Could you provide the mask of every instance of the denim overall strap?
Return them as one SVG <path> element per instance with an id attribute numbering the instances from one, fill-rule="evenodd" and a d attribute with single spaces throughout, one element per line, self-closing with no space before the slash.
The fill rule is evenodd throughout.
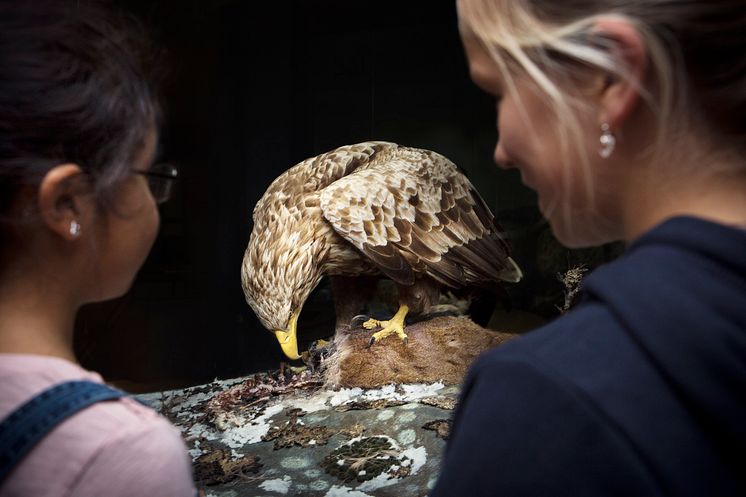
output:
<path id="1" fill-rule="evenodd" d="M 35 445 L 58 424 L 75 413 L 99 401 L 117 399 L 127 395 L 126 393 L 105 385 L 83 380 L 77 380 L 58 384 L 43 391 L 8 415 L 0 424 L 0 485 L 12 470 Z"/>

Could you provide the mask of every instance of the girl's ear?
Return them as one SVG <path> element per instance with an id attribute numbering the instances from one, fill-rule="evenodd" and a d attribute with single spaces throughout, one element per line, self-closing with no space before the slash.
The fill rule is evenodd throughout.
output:
<path id="1" fill-rule="evenodd" d="M 85 220 L 90 220 L 90 199 L 85 198 L 90 192 L 88 179 L 79 166 L 75 164 L 61 164 L 48 171 L 38 188 L 38 205 L 41 219 L 48 228 L 62 238 L 69 241 L 77 239 L 84 228 Z"/>
<path id="2" fill-rule="evenodd" d="M 601 90 L 599 124 L 606 123 L 613 129 L 619 129 L 635 108 L 639 101 L 649 62 L 647 50 L 642 36 L 632 23 L 622 18 L 609 17 L 598 20 L 592 29 L 595 35 L 608 41 L 613 57 L 623 66 L 623 76 L 607 74 Z"/>

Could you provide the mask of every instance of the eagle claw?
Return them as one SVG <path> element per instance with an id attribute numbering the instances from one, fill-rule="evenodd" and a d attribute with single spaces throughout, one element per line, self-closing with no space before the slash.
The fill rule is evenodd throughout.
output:
<path id="1" fill-rule="evenodd" d="M 396 314 L 389 320 L 385 321 L 381 321 L 374 319 L 370 319 L 363 323 L 363 327 L 369 330 L 379 327 L 383 328 L 382 329 L 372 334 L 369 346 L 392 334 L 396 334 L 406 345 L 408 339 L 407 335 L 404 331 L 405 324 L 404 323 L 405 318 L 408 311 L 408 306 L 402 304 Z"/>
<path id="2" fill-rule="evenodd" d="M 365 322 L 371 319 L 370 318 L 369 316 L 360 314 L 353 317 L 350 321 L 350 328 L 355 328 L 360 326 Z"/>
<path id="3" fill-rule="evenodd" d="M 376 321 L 375 324 L 369 322 L 364 323 L 364 326 L 368 329 L 372 329 L 376 327 L 381 327 L 381 330 L 372 334 L 370 341 L 370 345 L 381 340 L 390 335 L 395 334 L 403 341 L 405 345 L 408 343 L 408 335 L 403 331 L 403 327 L 400 323 L 393 321 L 382 321 L 384 322 Z"/>

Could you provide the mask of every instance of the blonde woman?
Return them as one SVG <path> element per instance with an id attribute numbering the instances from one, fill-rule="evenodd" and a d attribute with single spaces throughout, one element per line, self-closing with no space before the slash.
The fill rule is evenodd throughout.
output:
<path id="1" fill-rule="evenodd" d="M 518 168 L 525 184 L 537 191 L 540 208 L 558 239 L 569 247 L 582 247 L 621 239 L 629 243 L 625 255 L 586 278 L 582 303 L 564 317 L 483 357 L 472 369 L 465 383 L 439 480 L 430 496 L 658 496 L 746 495 L 746 122 L 746 3 L 742 0 L 458 0 L 460 27 L 473 81 L 496 99 L 499 139 L 493 159 L 502 168 Z"/>

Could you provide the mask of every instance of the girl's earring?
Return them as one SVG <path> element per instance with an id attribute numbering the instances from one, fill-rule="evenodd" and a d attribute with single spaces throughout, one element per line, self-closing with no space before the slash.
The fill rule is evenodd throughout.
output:
<path id="1" fill-rule="evenodd" d="M 606 122 L 601 125 L 601 134 L 599 139 L 600 145 L 599 153 L 600 157 L 605 159 L 611 156 L 614 150 L 616 143 L 616 139 L 614 135 L 610 130 L 609 126 Z"/>
<path id="2" fill-rule="evenodd" d="M 81 226 L 76 220 L 72 220 L 70 224 L 69 231 L 70 235 L 74 237 L 78 237 L 80 234 L 81 230 Z"/>

